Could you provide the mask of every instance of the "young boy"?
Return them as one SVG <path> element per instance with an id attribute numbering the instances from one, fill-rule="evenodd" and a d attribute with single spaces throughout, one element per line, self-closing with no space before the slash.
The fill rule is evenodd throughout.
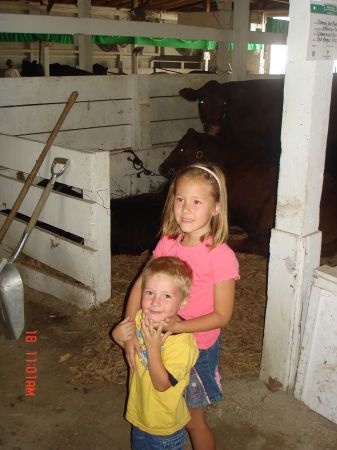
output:
<path id="1" fill-rule="evenodd" d="M 136 371 L 130 374 L 129 393 L 127 405 L 126 418 L 132 425 L 132 449 L 137 450 L 151 448 L 155 448 L 183 450 L 185 442 L 185 425 L 191 419 L 183 395 L 185 389 L 189 381 L 190 371 L 197 359 L 199 352 L 196 342 L 192 333 L 185 333 L 173 335 L 169 331 L 162 335 L 162 326 L 164 319 L 168 317 L 172 320 L 182 320 L 177 314 L 179 309 L 183 309 L 188 305 L 190 298 L 190 289 L 193 281 L 192 270 L 188 264 L 175 257 L 161 257 L 151 260 L 145 267 L 142 277 L 142 309 L 136 315 L 135 323 L 128 317 L 116 326 L 112 334 L 115 341 L 124 349 L 124 342 L 132 338 L 135 332 L 139 340 L 142 351 L 142 356 L 136 359 Z M 153 327 L 153 323 L 161 323 L 156 331 Z M 148 321 L 149 329 L 145 325 L 145 317 Z"/>

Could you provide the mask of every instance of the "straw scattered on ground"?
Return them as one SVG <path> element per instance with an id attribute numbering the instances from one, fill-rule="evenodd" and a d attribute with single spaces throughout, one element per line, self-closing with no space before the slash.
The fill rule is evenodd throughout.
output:
<path id="1" fill-rule="evenodd" d="M 223 349 L 220 356 L 221 371 L 224 378 L 229 379 L 244 377 L 257 377 L 260 363 L 263 332 L 264 315 L 266 299 L 266 277 L 267 261 L 265 257 L 242 254 L 237 254 L 240 265 L 241 280 L 237 283 L 235 305 L 233 315 L 229 324 L 222 332 Z M 138 271 L 149 255 L 145 253 L 140 256 L 128 256 L 124 255 L 112 257 L 112 295 L 109 301 L 85 313 L 91 321 L 93 331 L 84 347 L 82 354 L 76 358 L 71 368 L 73 380 L 83 381 L 87 384 L 114 383 L 125 383 L 127 375 L 127 367 L 121 350 L 111 339 L 109 333 L 113 325 L 120 320 L 128 290 Z"/>
<path id="2" fill-rule="evenodd" d="M 259 373 L 261 359 L 266 301 L 267 269 L 267 258 L 261 256 L 237 253 L 237 257 L 239 261 L 241 278 L 236 284 L 235 304 L 232 319 L 222 332 L 222 349 L 220 359 L 221 372 L 224 379 L 257 378 Z M 146 252 L 140 256 L 130 256 L 124 255 L 112 256 L 112 284 L 111 299 L 105 303 L 91 310 L 82 313 L 89 322 L 88 329 L 92 329 L 84 346 L 82 354 L 75 359 L 71 368 L 72 381 L 97 386 L 103 383 L 116 384 L 126 383 L 127 375 L 127 367 L 122 351 L 110 337 L 111 327 L 121 319 L 128 291 L 132 282 L 148 257 Z M 320 264 L 327 264 L 333 266 L 337 264 L 337 256 L 323 259 Z"/>

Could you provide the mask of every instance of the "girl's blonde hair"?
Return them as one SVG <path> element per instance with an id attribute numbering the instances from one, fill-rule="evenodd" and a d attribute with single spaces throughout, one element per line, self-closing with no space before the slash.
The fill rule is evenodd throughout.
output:
<path id="1" fill-rule="evenodd" d="M 221 169 L 216 165 L 212 163 L 204 164 L 199 163 L 190 165 L 179 170 L 174 177 L 169 188 L 162 216 L 162 225 L 159 234 L 161 238 L 167 236 L 171 239 L 176 239 L 182 231 L 175 219 L 173 210 L 176 187 L 178 180 L 182 178 L 187 178 L 195 180 L 199 180 L 204 183 L 210 190 L 210 192 L 215 201 L 220 203 L 220 209 L 219 214 L 213 216 L 211 220 L 211 230 L 200 238 L 201 242 L 211 237 L 212 239 L 208 246 L 211 249 L 216 247 L 227 241 L 228 237 L 227 193 L 225 177 Z"/>
<path id="2" fill-rule="evenodd" d="M 165 275 L 171 278 L 178 287 L 182 295 L 183 299 L 187 297 L 190 293 L 191 288 L 193 281 L 193 272 L 191 268 L 188 263 L 176 257 L 161 257 L 150 260 L 145 267 L 142 274 L 142 287 L 145 284 L 147 279 L 160 275 Z"/>

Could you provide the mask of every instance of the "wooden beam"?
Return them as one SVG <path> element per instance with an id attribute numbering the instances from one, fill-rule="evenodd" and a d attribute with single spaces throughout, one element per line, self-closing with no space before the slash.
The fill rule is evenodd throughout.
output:
<path id="1" fill-rule="evenodd" d="M 0 14 L 0 28 L 2 32 L 32 33 L 79 34 L 87 35 L 118 36 L 133 36 L 182 39 L 203 40 L 212 40 L 220 42 L 228 42 L 232 40 L 232 30 L 224 30 L 207 27 L 201 27 L 149 22 L 128 22 L 126 27 L 125 21 L 102 19 L 96 19 L 48 16 L 27 15 L 17 14 Z"/>

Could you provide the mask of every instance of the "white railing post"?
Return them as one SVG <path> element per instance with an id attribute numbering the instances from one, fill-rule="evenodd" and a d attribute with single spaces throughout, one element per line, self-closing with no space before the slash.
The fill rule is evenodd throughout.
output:
<path id="1" fill-rule="evenodd" d="M 149 77 L 143 76 L 132 75 L 132 150 L 151 148 L 152 147 L 151 126 L 150 107 L 149 100 Z"/>

